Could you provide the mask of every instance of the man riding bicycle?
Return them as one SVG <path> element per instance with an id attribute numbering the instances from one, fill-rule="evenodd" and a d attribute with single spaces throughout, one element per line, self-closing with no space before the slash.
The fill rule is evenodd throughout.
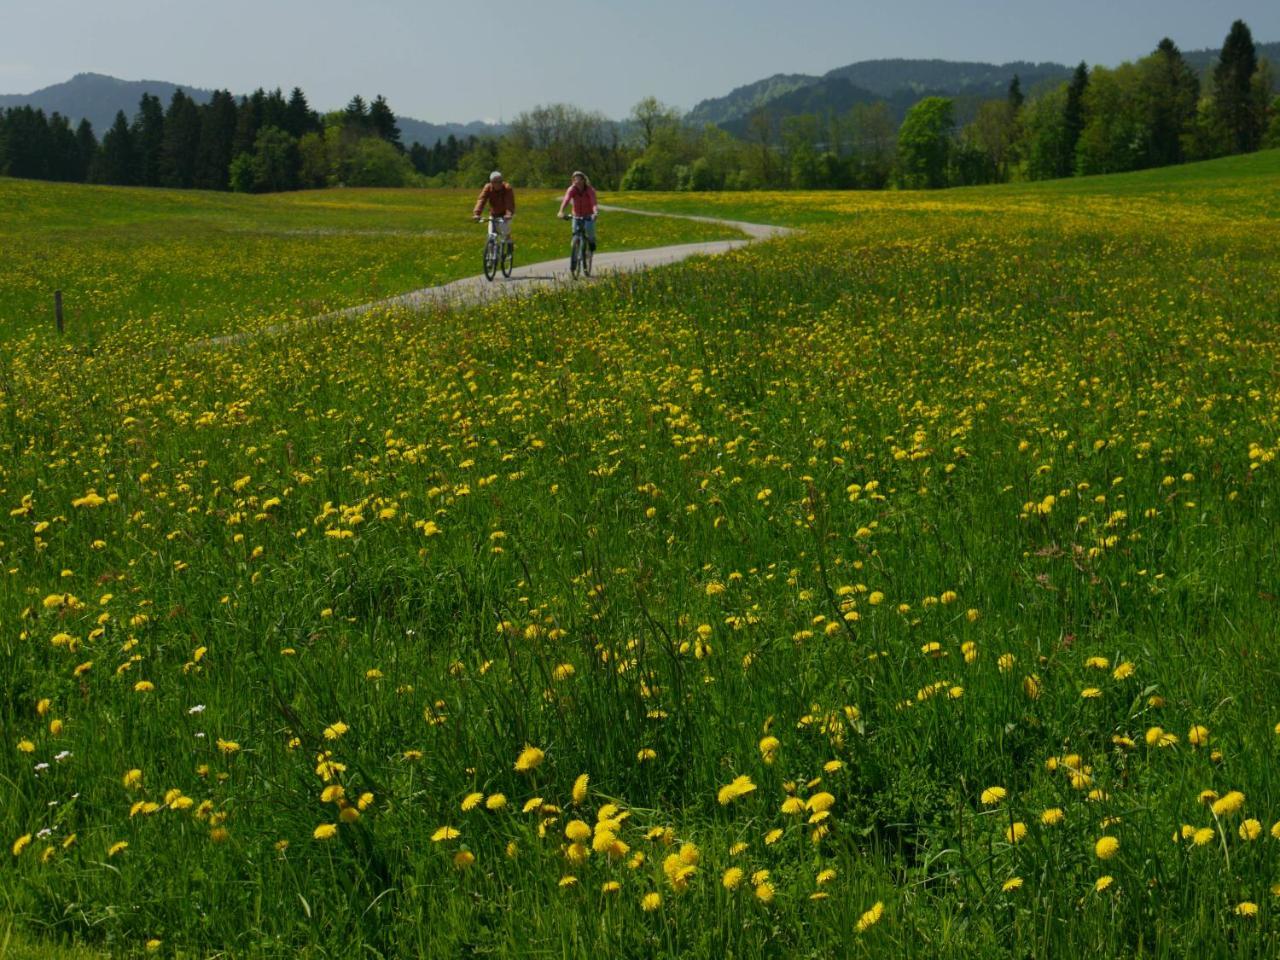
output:
<path id="1" fill-rule="evenodd" d="M 515 200 L 514 191 L 510 184 L 505 181 L 500 171 L 491 172 L 489 181 L 481 190 L 473 212 L 473 219 L 478 222 L 487 204 L 494 219 L 491 225 L 491 231 L 498 234 L 511 248 L 514 244 L 511 234 L 511 220 L 515 214 Z"/>
<path id="2" fill-rule="evenodd" d="M 585 173 L 576 170 L 572 175 L 572 182 L 565 194 L 557 216 L 564 220 L 566 207 L 572 205 L 573 217 L 583 221 L 583 226 L 591 252 L 596 250 L 595 218 L 598 214 L 598 209 L 596 193 Z"/>

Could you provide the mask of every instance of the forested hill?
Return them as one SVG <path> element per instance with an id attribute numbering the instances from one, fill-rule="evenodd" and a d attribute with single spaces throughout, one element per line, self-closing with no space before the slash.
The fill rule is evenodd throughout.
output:
<path id="1" fill-rule="evenodd" d="M 67 81 L 26 94 L 0 95 L 0 108 L 26 106 L 41 109 L 48 115 L 56 112 L 67 118 L 73 127 L 82 119 L 88 119 L 99 136 L 110 127 L 118 111 L 123 111 L 128 119 L 134 117 L 143 94 L 149 94 L 167 105 L 178 88 L 199 105 L 207 104 L 212 99 L 212 91 L 158 80 L 129 81 L 94 73 L 80 73 Z M 396 117 L 405 144 L 418 142 L 428 147 L 452 135 L 464 140 L 467 136 L 502 133 L 503 127 L 482 122 L 434 124 L 408 117 Z"/>
<path id="2" fill-rule="evenodd" d="M 689 113 L 687 119 L 694 124 L 714 123 L 740 135 L 746 129 L 748 116 L 762 106 L 777 117 L 804 113 L 819 114 L 846 112 L 853 104 L 885 99 L 898 118 L 923 95 L 932 94 L 961 98 L 985 98 L 1003 95 L 1014 75 L 1019 75 L 1023 90 L 1030 93 L 1069 79 L 1073 68 L 1064 64 L 1017 61 L 1001 64 L 930 59 L 880 59 L 855 62 L 820 75 L 780 74 L 737 88 L 724 96 L 701 101 Z M 1211 70 L 1221 53 L 1217 48 L 1184 52 L 1185 60 L 1201 74 Z M 1257 44 L 1257 55 L 1280 66 L 1280 42 Z"/>
<path id="3" fill-rule="evenodd" d="M 123 110 L 127 117 L 132 118 L 144 93 L 155 96 L 163 103 L 169 103 L 178 88 L 198 104 L 206 104 L 212 99 L 212 91 L 158 80 L 128 81 L 97 73 L 79 73 L 69 80 L 26 94 L 0 95 L 0 108 L 27 106 L 44 110 L 47 116 L 56 112 L 67 118 L 74 127 L 82 119 L 88 119 L 98 134 L 109 128 L 117 112 Z"/>

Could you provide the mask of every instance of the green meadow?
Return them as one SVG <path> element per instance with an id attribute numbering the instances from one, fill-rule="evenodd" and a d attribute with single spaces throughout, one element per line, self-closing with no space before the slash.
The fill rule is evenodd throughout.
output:
<path id="1" fill-rule="evenodd" d="M 0 942 L 109 955 L 323 957 L 1273 957 L 1280 953 L 1280 230 L 1280 151 L 1195 166 L 1054 184 L 928 192 L 602 196 L 602 201 L 800 226 L 804 231 L 717 257 L 457 311 L 387 309 L 209 349 L 167 350 L 168 342 L 260 326 L 478 271 L 480 240 L 464 194 L 332 192 L 261 199 L 0 183 L 22 209 L 1 228 L 23 267 L 0 283 L 0 776 L 4 783 Z M 711 224 L 613 215 L 601 219 L 602 250 L 724 236 Z M 559 255 L 568 233 L 537 194 L 520 220 L 523 262 Z M 32 325 L 52 284 L 95 293 L 64 340 Z"/>

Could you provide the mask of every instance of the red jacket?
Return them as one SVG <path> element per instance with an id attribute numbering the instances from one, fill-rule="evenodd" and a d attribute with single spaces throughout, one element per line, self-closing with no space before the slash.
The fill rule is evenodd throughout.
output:
<path id="1" fill-rule="evenodd" d="M 514 191 L 510 184 L 504 181 L 496 187 L 493 182 L 485 184 L 479 195 L 474 211 L 474 216 L 480 217 L 487 202 L 494 216 L 501 217 L 515 213 L 515 200 Z"/>
<path id="2" fill-rule="evenodd" d="M 573 216 L 578 217 L 588 217 L 595 214 L 597 205 L 596 193 L 593 187 L 587 184 L 580 191 L 575 184 L 569 187 L 562 203 L 572 203 Z"/>

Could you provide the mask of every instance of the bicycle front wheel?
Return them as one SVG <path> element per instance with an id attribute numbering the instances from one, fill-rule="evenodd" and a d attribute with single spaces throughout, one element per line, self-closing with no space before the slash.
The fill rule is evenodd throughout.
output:
<path id="1" fill-rule="evenodd" d="M 582 268 L 584 275 L 590 277 L 592 272 L 593 262 L 593 253 L 588 242 L 584 239 L 582 243 L 581 256 L 582 264 Z"/>
<path id="2" fill-rule="evenodd" d="M 511 241 L 507 241 L 503 246 L 501 262 L 501 269 L 505 278 L 510 278 L 514 265 L 514 246 Z"/>
<path id="3" fill-rule="evenodd" d="M 583 263 L 582 258 L 583 249 L 584 245 L 581 236 L 575 234 L 572 241 L 570 262 L 571 274 L 576 279 L 579 275 Z"/>
<path id="4" fill-rule="evenodd" d="M 497 273 L 499 262 L 499 251 L 497 242 L 491 237 L 486 244 L 484 251 L 483 263 L 484 273 L 487 280 L 492 281 Z"/>

